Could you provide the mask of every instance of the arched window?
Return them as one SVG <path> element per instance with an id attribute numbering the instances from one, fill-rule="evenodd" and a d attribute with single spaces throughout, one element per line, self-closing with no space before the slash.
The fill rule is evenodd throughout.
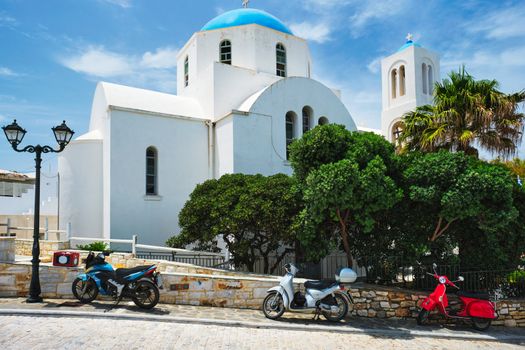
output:
<path id="1" fill-rule="evenodd" d="M 401 145 L 400 138 L 403 132 L 404 128 L 403 122 L 399 121 L 395 123 L 392 128 L 391 135 L 393 143 L 397 146 L 399 146 Z"/>
<path id="2" fill-rule="evenodd" d="M 433 73 L 432 66 L 428 65 L 428 91 L 431 96 L 433 93 Z"/>
<path id="3" fill-rule="evenodd" d="M 189 82 L 189 60 L 188 56 L 186 56 L 184 62 L 184 86 L 188 86 Z"/>
<path id="4" fill-rule="evenodd" d="M 393 99 L 395 99 L 397 94 L 396 87 L 397 89 L 397 70 L 395 69 L 393 69 L 391 73 L 391 95 Z"/>
<path id="5" fill-rule="evenodd" d="M 305 106 L 302 110 L 302 128 L 303 134 L 309 131 L 311 127 L 311 122 L 312 110 L 309 106 Z"/>
<path id="6" fill-rule="evenodd" d="M 153 147 L 148 147 L 146 151 L 146 195 L 158 195 L 157 180 L 157 162 L 158 164 L 157 155 L 157 150 Z"/>
<path id="7" fill-rule="evenodd" d="M 399 80 L 400 78 L 399 95 L 404 97 L 406 88 L 405 77 L 405 67 L 403 64 L 399 69 Z"/>
<path id="8" fill-rule="evenodd" d="M 323 116 L 318 119 L 318 125 L 324 125 L 329 124 L 329 121 L 327 117 Z"/>
<path id="9" fill-rule="evenodd" d="M 232 60 L 232 56 L 231 52 L 232 46 L 231 48 L 231 43 L 229 40 L 225 40 L 220 43 L 220 61 L 221 63 L 230 64 L 231 66 Z"/>
<path id="10" fill-rule="evenodd" d="M 276 75 L 282 77 L 286 77 L 286 50 L 283 44 L 279 43 L 276 46 Z"/>
<path id="11" fill-rule="evenodd" d="M 286 131 L 286 158 L 288 161 L 289 157 L 289 146 L 292 142 L 294 138 L 295 132 L 295 122 L 296 116 L 294 112 L 290 111 L 288 112 L 287 112 L 285 117 Z"/>
<path id="12" fill-rule="evenodd" d="M 422 71 L 423 89 L 423 93 L 426 94 L 427 94 L 427 83 L 428 85 L 427 78 L 427 66 L 424 62 L 422 65 Z"/>

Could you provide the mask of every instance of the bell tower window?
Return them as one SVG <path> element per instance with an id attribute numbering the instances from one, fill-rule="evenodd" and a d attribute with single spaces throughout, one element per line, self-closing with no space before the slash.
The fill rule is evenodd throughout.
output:
<path id="1" fill-rule="evenodd" d="M 404 127 L 403 123 L 400 121 L 397 122 L 396 122 L 392 128 L 391 134 L 392 140 L 396 147 L 401 145 L 401 136 L 403 132 L 404 128 Z"/>
<path id="2" fill-rule="evenodd" d="M 158 193 L 157 182 L 158 184 L 157 177 L 157 150 L 153 147 L 148 147 L 146 151 L 146 195 L 157 195 Z"/>
<path id="3" fill-rule="evenodd" d="M 184 85 L 185 87 L 188 86 L 189 82 L 189 59 L 187 55 L 184 61 Z"/>
<path id="4" fill-rule="evenodd" d="M 422 65 L 422 75 L 423 93 L 426 94 L 427 94 L 427 87 L 428 83 L 427 78 L 427 66 L 424 62 Z"/>
<path id="5" fill-rule="evenodd" d="M 232 64 L 232 54 L 231 52 L 232 48 L 231 43 L 229 40 L 225 40 L 220 43 L 220 62 L 226 64 Z"/>
<path id="6" fill-rule="evenodd" d="M 433 73 L 432 66 L 428 65 L 428 91 L 431 96 L 433 93 L 433 87 L 434 83 L 433 78 Z"/>
<path id="7" fill-rule="evenodd" d="M 303 123 L 302 128 L 303 134 L 309 131 L 311 127 L 311 122 L 312 110 L 309 106 L 305 106 L 302 110 L 302 121 Z"/>
<path id="8" fill-rule="evenodd" d="M 288 112 L 287 112 L 285 117 L 286 139 L 286 158 L 288 161 L 289 157 L 289 145 L 293 142 L 295 133 L 295 124 L 296 116 L 294 112 L 290 111 Z"/>
<path id="9" fill-rule="evenodd" d="M 405 72 L 405 67 L 403 64 L 399 69 L 399 78 L 400 82 L 399 87 L 399 94 L 400 96 L 404 96 L 406 91 Z"/>
<path id="10" fill-rule="evenodd" d="M 397 70 L 395 69 L 394 68 L 391 72 L 391 95 L 393 99 L 395 99 L 397 94 L 396 92 L 397 88 Z"/>
<path id="11" fill-rule="evenodd" d="M 283 44 L 279 43 L 276 46 L 276 75 L 282 77 L 286 77 L 286 50 Z"/>

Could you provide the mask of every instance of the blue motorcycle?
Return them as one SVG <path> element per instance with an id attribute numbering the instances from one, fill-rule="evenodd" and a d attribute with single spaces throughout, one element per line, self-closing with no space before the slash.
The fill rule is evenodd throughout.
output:
<path id="1" fill-rule="evenodd" d="M 136 305 L 145 309 L 151 309 L 159 302 L 160 294 L 159 289 L 162 289 L 162 280 L 159 272 L 156 272 L 156 265 L 148 265 L 131 268 L 121 268 L 114 270 L 111 264 L 105 262 L 105 257 L 109 256 L 109 252 L 104 252 L 97 255 L 90 251 L 85 261 L 86 267 L 85 273 L 79 274 L 72 284 L 72 291 L 75 297 L 82 303 L 90 303 L 100 294 L 113 297 L 116 300 L 115 307 L 124 297 L 131 298 Z"/>

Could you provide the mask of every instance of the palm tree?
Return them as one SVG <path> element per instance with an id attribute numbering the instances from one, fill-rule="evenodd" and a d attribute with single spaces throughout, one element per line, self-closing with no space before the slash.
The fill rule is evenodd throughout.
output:
<path id="1" fill-rule="evenodd" d="M 478 156 L 478 150 L 474 146 L 482 148 L 506 158 L 516 153 L 524 129 L 525 115 L 518 111 L 519 104 L 525 101 L 525 91 L 510 94 L 506 94 L 499 91 L 499 83 L 495 80 L 476 80 L 462 68 L 457 72 L 451 72 L 448 78 L 441 83 L 436 83 L 434 90 L 434 105 L 427 105 L 419 107 L 404 115 L 403 121 L 405 126 L 401 139 L 404 150 L 417 150 L 429 152 L 444 148 L 453 151 L 463 151 L 468 154 Z"/>

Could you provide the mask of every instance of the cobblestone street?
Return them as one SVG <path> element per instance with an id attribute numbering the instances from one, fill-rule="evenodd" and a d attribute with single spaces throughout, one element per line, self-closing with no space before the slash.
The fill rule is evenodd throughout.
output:
<path id="1" fill-rule="evenodd" d="M 2 336 L 0 342 L 0 349 L 63 349 L 67 348 L 100 349 L 269 349 L 423 349 L 517 349 L 521 347 L 515 344 L 478 341 L 412 337 L 392 338 L 364 334 L 357 335 L 322 332 L 295 331 L 271 329 L 260 329 L 160 322 L 59 317 L 0 316 L 0 327 Z"/>
<path id="2" fill-rule="evenodd" d="M 97 301 L 85 306 L 74 301 L 49 299 L 37 304 L 26 304 L 23 298 L 1 298 L 0 303 L 0 349 L 54 349 L 58 348 L 167 349 L 181 348 L 196 349 L 352 349 L 356 348 L 383 349 L 513 349 L 524 348 L 525 340 L 523 330 L 504 327 L 493 327 L 486 333 L 475 332 L 467 325 L 417 327 L 414 320 L 375 320 L 359 317 L 350 317 L 344 322 L 333 324 L 325 320 L 313 321 L 312 316 L 287 313 L 282 321 L 272 321 L 265 318 L 260 311 L 250 310 L 159 304 L 154 310 L 144 311 L 127 301 L 110 310 L 111 302 Z M 492 340 L 478 338 L 490 336 Z"/>

